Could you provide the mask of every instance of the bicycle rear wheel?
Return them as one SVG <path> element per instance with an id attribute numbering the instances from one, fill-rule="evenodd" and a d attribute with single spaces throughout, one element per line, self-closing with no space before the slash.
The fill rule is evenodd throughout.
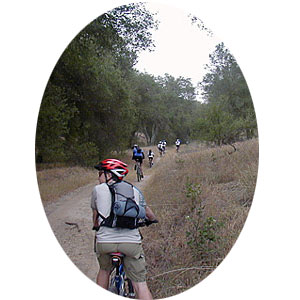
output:
<path id="1" fill-rule="evenodd" d="M 108 290 L 113 293 L 121 296 L 125 296 L 126 292 L 125 291 L 125 281 L 123 275 L 116 275 L 116 271 L 115 269 L 111 272 L 110 277 L 110 282 Z"/>
<path id="2" fill-rule="evenodd" d="M 153 164 L 153 159 L 149 159 L 149 167 L 151 168 Z"/>
<path id="3" fill-rule="evenodd" d="M 139 165 L 137 168 L 137 181 L 139 182 L 141 179 L 141 171 Z"/>

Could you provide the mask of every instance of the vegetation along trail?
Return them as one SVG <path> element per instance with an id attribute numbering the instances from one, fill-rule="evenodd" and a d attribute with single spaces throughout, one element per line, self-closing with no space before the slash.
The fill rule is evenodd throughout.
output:
<path id="1" fill-rule="evenodd" d="M 128 162 L 130 171 L 127 177 L 128 181 L 133 183 L 143 191 L 148 203 L 157 215 L 159 222 L 151 227 L 141 229 L 144 240 L 144 249 L 147 257 L 149 286 L 155 299 L 172 296 L 189 288 L 198 283 L 210 274 L 223 260 L 235 242 L 243 226 L 250 208 L 255 187 L 258 161 L 258 144 L 257 139 L 247 141 L 236 143 L 237 150 L 231 154 L 231 146 L 211 148 L 199 143 L 183 144 L 178 154 L 174 147 L 168 147 L 165 155 L 161 159 L 157 152 L 153 168 L 149 168 L 145 159 L 144 168 L 144 180 L 137 182 L 133 164 L 130 159 L 130 150 L 123 159 Z M 90 182 L 60 197 L 55 201 L 44 201 L 45 211 L 55 235 L 68 256 L 81 271 L 95 282 L 98 266 L 93 249 L 94 233 L 91 229 L 92 223 L 91 218 L 90 197 L 93 186 L 97 183 L 97 173 L 93 172 Z M 39 184 L 42 189 L 41 175 L 38 171 Z"/>

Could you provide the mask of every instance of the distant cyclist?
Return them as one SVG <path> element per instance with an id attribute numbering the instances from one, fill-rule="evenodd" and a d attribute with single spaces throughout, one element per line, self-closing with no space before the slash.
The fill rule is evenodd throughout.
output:
<path id="1" fill-rule="evenodd" d="M 175 142 L 176 148 L 176 152 L 180 151 L 179 150 L 180 144 L 181 144 L 181 140 L 177 138 Z"/>
<path id="2" fill-rule="evenodd" d="M 137 150 L 138 146 L 137 144 L 136 144 L 134 144 L 132 148 L 134 154 Z"/>
<path id="3" fill-rule="evenodd" d="M 134 144 L 132 148 L 133 151 L 132 156 L 133 161 L 134 160 L 133 157 L 135 157 L 138 149 L 140 147 L 136 144 Z"/>
<path id="4" fill-rule="evenodd" d="M 143 160 L 145 157 L 144 152 L 138 145 L 134 145 L 137 147 L 134 147 L 133 152 L 132 160 L 133 160 L 140 163 L 141 175 L 142 173 L 141 177 L 143 178 L 143 173 L 142 166 Z"/>
<path id="5" fill-rule="evenodd" d="M 155 155 L 153 151 L 150 149 L 148 153 L 149 164 L 151 168 L 152 167 L 154 158 L 154 154 Z"/>
<path id="6" fill-rule="evenodd" d="M 159 149 L 160 156 L 162 156 L 162 154 L 164 151 L 164 147 L 162 141 L 159 141 L 158 146 L 157 144 L 158 151 Z"/>

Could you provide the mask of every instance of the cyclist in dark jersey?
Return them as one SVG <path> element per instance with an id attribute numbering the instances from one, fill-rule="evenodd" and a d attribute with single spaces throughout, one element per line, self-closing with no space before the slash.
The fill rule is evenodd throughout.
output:
<path id="1" fill-rule="evenodd" d="M 142 167 L 143 159 L 145 158 L 144 151 L 138 146 L 136 147 L 134 147 L 133 152 L 132 160 L 137 161 L 140 163 L 141 172 L 142 174 L 142 179 L 143 177 L 143 172 Z"/>

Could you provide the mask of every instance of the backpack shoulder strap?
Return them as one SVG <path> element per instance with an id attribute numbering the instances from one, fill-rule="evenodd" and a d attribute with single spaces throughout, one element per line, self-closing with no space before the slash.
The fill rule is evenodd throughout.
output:
<path id="1" fill-rule="evenodd" d="M 128 184 L 133 188 L 133 185 L 129 182 L 124 180 L 122 181 Z"/>
<path id="2" fill-rule="evenodd" d="M 107 185 L 110 191 L 112 196 L 112 201 L 111 206 L 112 208 L 115 202 L 115 196 L 116 192 L 115 187 L 116 183 L 115 183 L 111 185 Z"/>
<path id="3" fill-rule="evenodd" d="M 112 221 L 114 213 L 113 215 L 113 208 L 115 201 L 115 196 L 116 192 L 115 191 L 114 184 L 110 185 L 107 184 L 108 187 L 110 191 L 112 198 L 111 204 L 111 208 L 109 216 L 105 218 L 105 217 L 98 212 L 98 214 L 102 219 L 102 221 L 100 225 L 103 225 L 107 223 L 105 222 L 109 222 Z"/>

